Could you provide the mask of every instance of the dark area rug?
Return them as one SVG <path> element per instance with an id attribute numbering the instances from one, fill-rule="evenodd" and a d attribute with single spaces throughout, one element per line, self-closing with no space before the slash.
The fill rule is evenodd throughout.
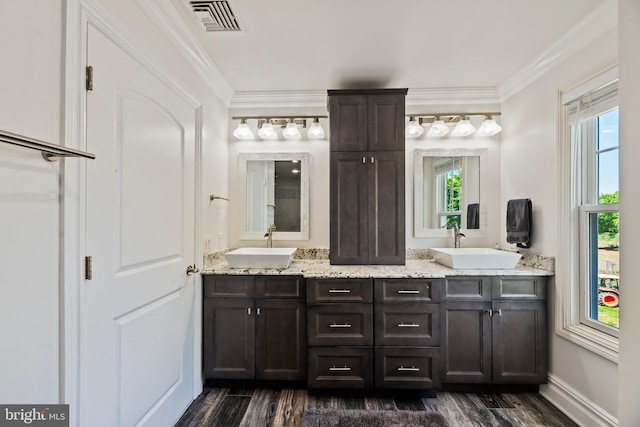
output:
<path id="1" fill-rule="evenodd" d="M 309 409 L 304 412 L 302 419 L 301 427 L 445 427 L 449 425 L 443 416 L 437 413 L 422 411 L 388 410 L 356 410 L 314 409 Z"/>

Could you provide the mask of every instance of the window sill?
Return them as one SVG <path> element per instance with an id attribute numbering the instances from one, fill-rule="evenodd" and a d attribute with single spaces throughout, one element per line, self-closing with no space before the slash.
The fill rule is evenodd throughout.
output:
<path id="1" fill-rule="evenodd" d="M 619 339 L 615 337 L 581 324 L 570 324 L 556 329 L 556 334 L 584 348 L 609 360 L 617 364 L 619 352 Z"/>

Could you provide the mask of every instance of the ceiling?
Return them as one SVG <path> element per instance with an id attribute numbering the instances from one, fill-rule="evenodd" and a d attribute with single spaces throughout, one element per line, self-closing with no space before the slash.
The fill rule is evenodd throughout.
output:
<path id="1" fill-rule="evenodd" d="M 193 13 L 188 0 L 172 0 L 198 40 L 235 91 L 322 91 L 329 89 L 368 87 L 407 87 L 412 89 L 496 87 L 546 50 L 606 0 L 457 0 L 453 1 L 417 0 L 227 0 L 239 23 L 242 31 L 230 32 L 205 32 Z"/>

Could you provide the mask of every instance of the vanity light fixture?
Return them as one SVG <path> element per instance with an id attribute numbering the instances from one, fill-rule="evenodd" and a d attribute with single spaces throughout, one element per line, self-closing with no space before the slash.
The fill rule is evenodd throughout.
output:
<path id="1" fill-rule="evenodd" d="M 492 136 L 502 131 L 502 127 L 498 124 L 496 122 L 490 114 L 481 124 L 476 133 L 476 135 L 481 136 Z"/>
<path id="2" fill-rule="evenodd" d="M 261 139 L 273 140 L 278 138 L 278 134 L 276 128 L 284 128 L 282 134 L 285 139 L 301 139 L 302 135 L 299 128 L 307 128 L 307 120 L 314 120 L 308 127 L 306 135 L 308 139 L 325 139 L 325 133 L 320 123 L 320 118 L 327 118 L 327 115 L 299 115 L 277 116 L 266 116 L 235 116 L 230 118 L 233 120 L 240 120 L 240 123 L 233 133 L 234 136 L 239 139 L 253 139 L 253 134 L 247 120 L 257 120 L 258 135 Z"/>
<path id="3" fill-rule="evenodd" d="M 249 126 L 246 122 L 246 119 L 241 119 L 241 120 L 237 127 L 233 132 L 233 135 L 237 138 L 242 140 L 253 139 L 255 138 Z"/>
<path id="4" fill-rule="evenodd" d="M 475 133 L 479 136 L 492 136 L 500 132 L 503 129 L 494 121 L 494 116 L 500 116 L 501 112 L 479 112 L 477 113 L 449 113 L 409 114 L 405 115 L 410 119 L 405 128 L 405 136 L 408 138 L 417 138 L 423 133 L 419 131 L 424 127 L 428 127 L 427 138 L 440 138 L 449 134 L 454 137 L 465 137 Z M 475 117 L 477 122 L 481 116 L 483 120 L 479 130 L 476 133 L 476 128 L 470 119 Z M 454 128 L 450 133 L 450 127 Z M 420 125 L 420 129 L 416 128 Z"/>
<path id="5" fill-rule="evenodd" d="M 417 138 L 424 133 L 424 129 L 421 124 L 421 119 L 415 119 L 414 117 L 410 117 L 408 122 L 405 128 L 405 136 L 408 138 Z"/>
<path id="6" fill-rule="evenodd" d="M 443 137 L 449 133 L 449 127 L 440 117 L 436 117 L 436 120 L 434 120 L 427 134 L 428 137 Z"/>
<path id="7" fill-rule="evenodd" d="M 283 131 L 282 134 L 285 139 L 299 139 L 301 138 L 301 134 L 299 130 L 298 129 L 298 125 L 296 124 L 294 120 L 290 120 Z"/>
<path id="8" fill-rule="evenodd" d="M 458 137 L 464 137 L 473 134 L 476 130 L 475 126 L 473 126 L 467 116 L 462 116 L 462 118 L 456 125 L 451 134 L 451 136 Z"/>
<path id="9" fill-rule="evenodd" d="M 269 120 L 268 120 L 263 123 L 258 132 L 258 135 L 261 139 L 266 140 L 273 140 L 278 138 L 276 131 L 272 124 Z"/>
<path id="10" fill-rule="evenodd" d="M 324 139 L 325 135 L 325 134 L 324 130 L 320 124 L 319 119 L 319 117 L 315 117 L 313 122 L 311 124 L 307 132 L 307 137 L 310 139 Z"/>

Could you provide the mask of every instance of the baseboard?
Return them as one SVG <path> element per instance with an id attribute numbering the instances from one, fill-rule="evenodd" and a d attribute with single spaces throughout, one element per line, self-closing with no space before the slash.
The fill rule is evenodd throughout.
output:
<path id="1" fill-rule="evenodd" d="M 594 402 L 588 399 L 566 383 L 556 377 L 549 375 L 548 381 L 548 385 L 541 387 L 540 394 L 578 424 L 582 426 L 593 426 L 618 427 L 618 419 L 603 409 Z"/>

